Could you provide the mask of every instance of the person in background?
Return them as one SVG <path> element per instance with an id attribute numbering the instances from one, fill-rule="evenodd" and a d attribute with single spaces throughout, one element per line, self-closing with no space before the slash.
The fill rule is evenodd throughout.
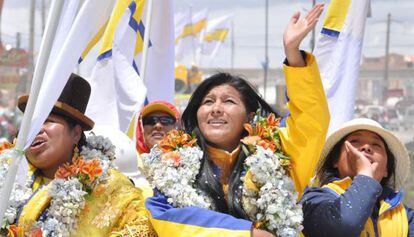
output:
<path id="1" fill-rule="evenodd" d="M 410 161 L 408 153 L 404 145 L 397 137 L 374 120 L 363 118 L 359 118 L 347 122 L 329 136 L 324 147 L 317 172 L 319 187 L 313 187 L 306 190 L 301 200 L 304 214 L 304 236 L 328 236 L 388 236 L 399 237 L 414 236 L 414 211 L 402 204 L 403 194 L 401 188 L 409 174 Z"/>
<path id="2" fill-rule="evenodd" d="M 175 128 L 179 125 L 180 113 L 177 108 L 173 105 L 165 101 L 154 101 L 143 107 L 140 113 L 136 130 L 136 147 L 139 153 L 140 154 L 144 153 L 148 153 L 152 147 L 156 144 L 171 130 Z"/>

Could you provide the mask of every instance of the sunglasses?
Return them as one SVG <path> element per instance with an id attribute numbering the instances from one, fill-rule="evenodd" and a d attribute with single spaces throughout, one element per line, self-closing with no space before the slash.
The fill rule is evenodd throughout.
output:
<path id="1" fill-rule="evenodd" d="M 144 126 L 147 125 L 154 126 L 155 124 L 160 123 L 164 126 L 173 125 L 176 123 L 176 119 L 170 116 L 158 116 L 160 117 L 154 116 L 147 116 L 149 117 L 145 117 L 142 119 L 142 123 Z"/>

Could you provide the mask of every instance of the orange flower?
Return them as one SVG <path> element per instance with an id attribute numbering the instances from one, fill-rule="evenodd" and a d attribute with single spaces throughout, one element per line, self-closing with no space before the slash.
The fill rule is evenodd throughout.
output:
<path id="1" fill-rule="evenodd" d="M 81 157 L 74 157 L 73 160 L 73 164 L 71 166 L 71 172 L 75 175 L 77 175 L 81 173 L 81 171 L 86 164 L 85 160 Z"/>
<path id="2" fill-rule="evenodd" d="M 9 225 L 8 231 L 8 235 L 6 236 L 11 237 L 23 237 L 24 235 L 24 233 L 23 228 L 16 225 L 11 225 L 10 227 Z"/>
<path id="3" fill-rule="evenodd" d="M 159 145 L 161 149 L 165 152 L 170 152 L 176 150 L 181 147 L 191 147 L 196 143 L 196 139 L 191 137 L 190 135 L 181 130 L 170 130 L 172 131 L 168 132 L 166 136 L 160 141 Z"/>
<path id="4" fill-rule="evenodd" d="M 266 121 L 268 125 L 273 127 L 275 126 L 279 126 L 280 124 L 281 119 L 280 118 L 276 119 L 275 115 L 272 113 L 267 117 Z"/>
<path id="5" fill-rule="evenodd" d="M 30 233 L 29 236 L 32 237 L 42 237 L 42 230 L 39 228 L 35 228 L 37 229 L 33 229 Z"/>
<path id="6" fill-rule="evenodd" d="M 0 143 L 0 154 L 1 154 L 3 150 L 9 149 L 14 147 L 14 144 L 13 144 L 9 142 L 5 141 L 5 142 Z"/>
<path id="7" fill-rule="evenodd" d="M 244 126 L 245 130 L 249 133 L 249 136 L 257 136 L 262 137 L 264 133 L 265 129 L 261 124 L 257 123 L 255 127 L 255 129 L 253 129 L 252 125 L 248 123 L 245 123 Z"/>
<path id="8" fill-rule="evenodd" d="M 261 125 L 260 124 L 256 124 L 256 134 L 261 137 L 263 137 L 264 133 L 264 127 Z"/>
<path id="9" fill-rule="evenodd" d="M 264 148 L 264 149 L 268 149 L 268 148 L 274 152 L 276 151 L 276 146 L 274 142 L 273 141 L 265 140 L 260 140 L 257 145 L 258 145 Z"/>
<path id="10" fill-rule="evenodd" d="M 254 134 L 254 133 L 252 125 L 248 123 L 245 123 L 244 126 L 245 130 L 248 132 L 249 136 L 255 135 Z"/>
<path id="11" fill-rule="evenodd" d="M 81 173 L 87 176 L 91 183 L 92 182 L 96 179 L 95 178 L 101 175 L 103 171 L 100 165 L 100 164 L 99 160 L 95 159 L 92 160 L 85 163 L 81 168 Z"/>
<path id="12" fill-rule="evenodd" d="M 180 153 L 177 151 L 171 151 L 173 152 L 168 152 L 162 155 L 162 159 L 168 160 L 172 160 L 175 167 L 178 167 L 180 165 L 181 159 Z"/>
<path id="13" fill-rule="evenodd" d="M 64 166 L 59 167 L 55 174 L 55 178 L 62 179 L 66 179 L 72 175 L 72 170 L 70 165 L 66 164 L 62 165 Z"/>
<path id="14" fill-rule="evenodd" d="M 262 139 L 258 136 L 248 136 L 246 137 L 245 137 L 240 141 L 244 144 L 249 146 L 250 145 L 255 145 Z"/>

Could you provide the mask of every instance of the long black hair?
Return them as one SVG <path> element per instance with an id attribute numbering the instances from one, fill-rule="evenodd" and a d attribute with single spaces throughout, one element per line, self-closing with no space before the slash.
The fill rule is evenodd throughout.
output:
<path id="1" fill-rule="evenodd" d="M 265 101 L 247 81 L 241 77 L 227 73 L 217 73 L 206 79 L 199 85 L 191 97 L 187 106 L 182 116 L 182 122 L 187 133 L 194 133 L 197 138 L 197 142 L 203 151 L 206 151 L 207 142 L 204 137 L 199 128 L 197 118 L 197 112 L 205 96 L 214 88 L 221 85 L 229 85 L 236 89 L 240 94 L 247 113 L 256 112 L 259 108 L 263 116 L 267 116 L 270 112 L 278 115 Z M 219 177 L 214 174 L 214 165 L 208 157 L 207 152 L 204 152 L 200 171 L 196 181 L 198 187 L 211 197 L 217 210 L 224 213 L 228 213 L 236 217 L 247 219 L 248 217 L 241 207 L 241 192 L 240 188 L 243 169 L 243 164 L 246 157 L 245 152 L 240 152 L 229 179 L 228 199 L 227 203 Z M 247 132 L 241 135 L 246 136 Z"/>
<path id="2" fill-rule="evenodd" d="M 340 141 L 336 143 L 326 157 L 324 163 L 318 168 L 317 172 L 317 176 L 320 186 L 325 185 L 333 181 L 338 178 L 339 178 L 339 174 L 338 169 L 334 167 L 338 161 L 340 156 L 341 148 L 349 134 L 344 136 Z M 380 137 L 385 146 L 385 150 L 387 155 L 387 171 L 388 175 L 381 180 L 381 186 L 390 186 L 391 188 L 395 188 L 395 158 L 393 154 L 389 149 L 387 144 L 382 137 Z"/>

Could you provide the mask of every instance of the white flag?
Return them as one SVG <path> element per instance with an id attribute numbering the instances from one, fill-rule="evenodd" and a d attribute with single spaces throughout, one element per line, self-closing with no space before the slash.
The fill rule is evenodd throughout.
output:
<path id="1" fill-rule="evenodd" d="M 368 0 L 332 0 L 329 6 L 325 19 L 324 26 L 321 33 L 315 48 L 314 53 L 319 65 L 324 87 L 327 97 L 331 116 L 329 133 L 348 120 L 352 119 L 354 112 L 354 107 L 358 82 L 364 32 L 370 1 Z"/>
<path id="2" fill-rule="evenodd" d="M 26 142 L 25 149 L 30 145 L 48 116 L 61 93 L 70 75 L 75 68 L 82 51 L 86 48 L 87 44 L 105 23 L 108 19 L 112 11 L 115 0 L 108 0 L 104 1 L 98 0 L 90 0 L 83 4 L 83 5 L 62 45 L 60 47 L 61 51 L 57 55 L 54 61 L 49 61 L 47 72 L 44 77 L 35 108 Z"/>
<path id="3" fill-rule="evenodd" d="M 102 43 L 97 62 L 94 68 L 91 76 L 88 80 L 91 85 L 91 95 L 86 112 L 86 115 L 90 117 L 98 125 L 110 126 L 125 132 L 134 113 L 139 110 L 144 103 L 147 90 L 143 82 L 139 76 L 134 57 L 142 48 L 142 41 L 143 37 L 140 35 L 141 19 L 145 1 L 143 0 L 120 0 L 116 5 L 108 24 L 102 39 Z"/>
<path id="4" fill-rule="evenodd" d="M 174 49 L 174 15 L 173 0 L 152 0 L 153 2 L 151 22 L 150 42 L 150 46 L 148 50 L 147 60 L 146 67 L 147 65 L 144 81 L 145 85 L 147 88 L 147 99 L 150 103 L 155 100 L 163 100 L 172 103 L 174 98 L 174 64 L 175 60 Z M 140 59 L 141 55 L 140 53 L 136 59 L 140 69 Z M 143 18 L 143 25 L 147 26 L 146 15 Z"/>
<path id="5" fill-rule="evenodd" d="M 193 55 L 194 59 L 195 59 L 200 48 L 202 39 L 206 28 L 208 11 L 207 9 L 202 10 L 194 14 L 190 9 L 189 10 L 179 14 L 178 15 L 175 20 L 176 23 L 175 28 L 176 26 L 175 45 L 175 50 L 176 60 L 180 61 L 187 55 Z"/>
<path id="6" fill-rule="evenodd" d="M 233 17 L 232 15 L 228 15 L 213 20 L 209 20 L 207 26 L 205 36 L 204 34 L 201 50 L 201 54 L 207 56 L 211 59 L 213 59 L 224 42 L 227 38 L 230 31 L 231 25 L 231 21 Z"/>

